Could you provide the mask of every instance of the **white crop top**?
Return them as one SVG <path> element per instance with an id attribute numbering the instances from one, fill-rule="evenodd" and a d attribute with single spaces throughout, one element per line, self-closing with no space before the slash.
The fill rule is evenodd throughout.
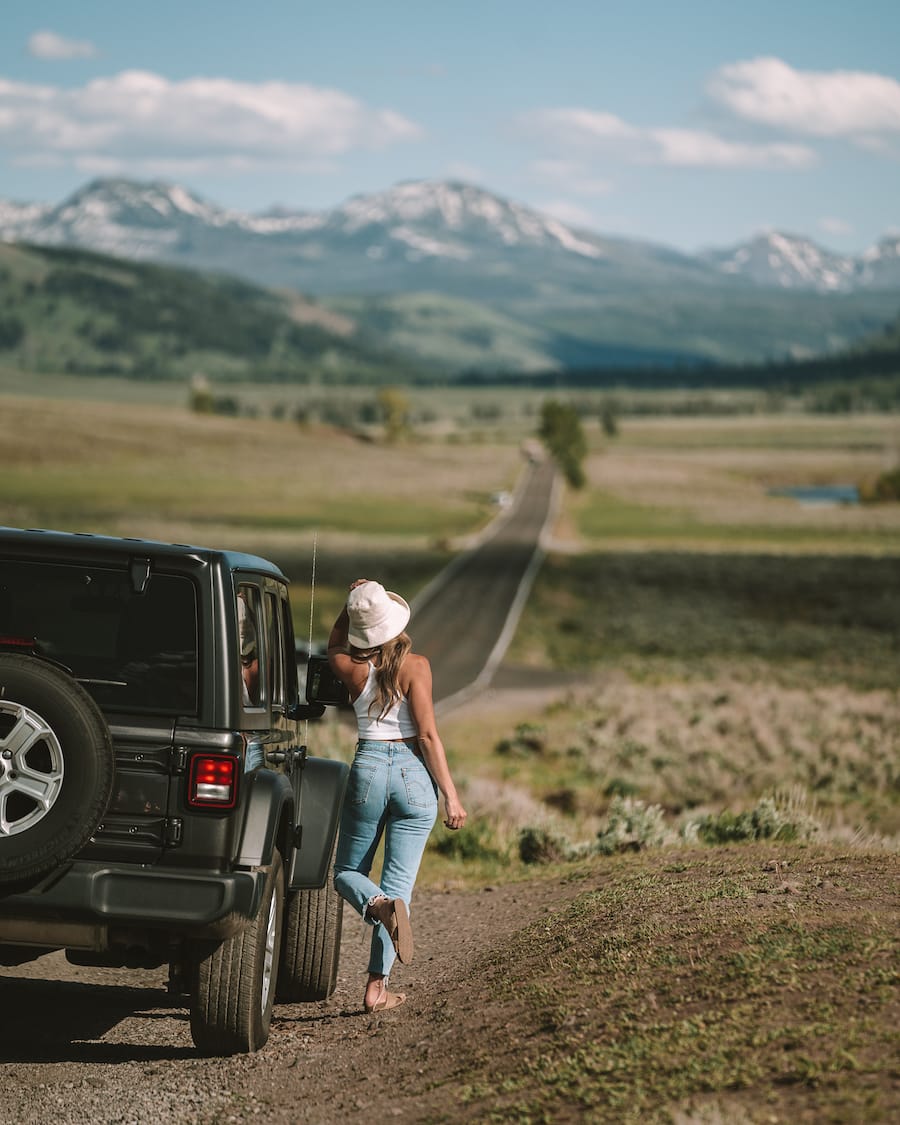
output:
<path id="1" fill-rule="evenodd" d="M 372 707 L 372 715 L 369 714 L 369 706 L 374 702 L 376 691 L 376 679 L 374 665 L 369 661 L 369 670 L 366 683 L 361 693 L 352 703 L 357 717 L 358 735 L 359 739 L 386 741 L 416 738 L 418 733 L 405 695 L 400 701 L 393 704 L 382 718 L 378 718 L 376 705 Z"/>

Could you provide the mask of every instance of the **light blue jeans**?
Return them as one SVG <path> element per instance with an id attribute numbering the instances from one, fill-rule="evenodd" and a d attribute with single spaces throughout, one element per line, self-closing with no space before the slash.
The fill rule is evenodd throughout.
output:
<path id="1" fill-rule="evenodd" d="M 436 787 L 422 760 L 414 752 L 415 741 L 361 741 L 357 745 L 342 811 L 335 866 L 334 884 L 336 891 L 365 918 L 368 901 L 378 895 L 401 899 L 409 906 L 413 887 L 428 838 L 436 818 L 438 805 Z M 397 955 L 384 925 L 374 922 L 368 969 L 370 973 L 387 976 Z M 380 886 L 368 877 L 382 836 L 385 842 L 384 858 Z"/>

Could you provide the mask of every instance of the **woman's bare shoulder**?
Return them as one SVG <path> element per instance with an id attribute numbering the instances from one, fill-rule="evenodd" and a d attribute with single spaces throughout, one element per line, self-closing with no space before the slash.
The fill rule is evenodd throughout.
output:
<path id="1" fill-rule="evenodd" d="M 430 680 L 431 676 L 431 666 L 428 658 L 423 655 L 411 652 L 405 657 L 402 668 L 402 674 L 409 681 L 420 681 L 425 678 Z"/>

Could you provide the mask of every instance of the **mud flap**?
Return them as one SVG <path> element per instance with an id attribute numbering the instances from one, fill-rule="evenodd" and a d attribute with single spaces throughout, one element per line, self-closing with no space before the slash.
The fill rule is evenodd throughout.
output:
<path id="1" fill-rule="evenodd" d="M 288 874 L 288 886 L 291 891 L 323 887 L 328 878 L 344 795 L 349 775 L 349 767 L 346 763 L 324 758 L 308 757 L 301 768 L 292 774 L 295 799 L 295 822 L 298 826 L 299 842 L 293 853 Z"/>

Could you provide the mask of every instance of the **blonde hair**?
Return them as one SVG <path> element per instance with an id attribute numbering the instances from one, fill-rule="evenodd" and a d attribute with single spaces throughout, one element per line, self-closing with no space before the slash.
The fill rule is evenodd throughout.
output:
<path id="1" fill-rule="evenodd" d="M 411 650 L 411 638 L 404 632 L 381 645 L 368 649 L 361 649 L 351 645 L 351 656 L 358 661 L 367 660 L 380 652 L 381 658 L 380 663 L 376 670 L 376 685 L 375 696 L 369 707 L 370 716 L 374 708 L 378 707 L 378 720 L 382 719 L 391 708 L 402 700 L 403 694 L 399 686 L 399 671 L 406 656 Z"/>

